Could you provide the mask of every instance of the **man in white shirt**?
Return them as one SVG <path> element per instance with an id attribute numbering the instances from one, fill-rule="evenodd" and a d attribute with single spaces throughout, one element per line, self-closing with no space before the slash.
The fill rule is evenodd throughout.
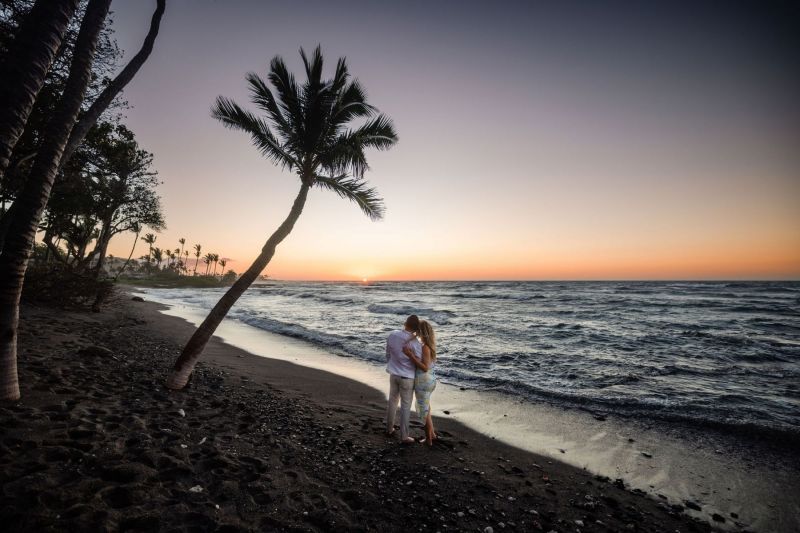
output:
<path id="1" fill-rule="evenodd" d="M 390 375 L 390 388 L 388 400 L 386 417 L 387 425 L 387 435 L 392 435 L 394 431 L 394 424 L 399 398 L 400 404 L 400 431 L 401 443 L 413 443 L 414 439 L 409 436 L 409 427 L 410 411 L 414 390 L 415 365 L 403 352 L 404 345 L 408 344 L 418 357 L 422 357 L 422 346 L 415 336 L 419 329 L 419 318 L 415 315 L 410 315 L 405 322 L 404 329 L 391 332 L 387 339 L 386 347 L 387 371 Z"/>

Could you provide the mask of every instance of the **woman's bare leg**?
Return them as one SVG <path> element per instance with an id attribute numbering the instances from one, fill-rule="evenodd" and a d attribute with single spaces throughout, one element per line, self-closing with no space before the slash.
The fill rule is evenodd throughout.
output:
<path id="1" fill-rule="evenodd" d="M 435 434 L 433 429 L 432 416 L 430 410 L 427 415 L 425 420 L 426 436 L 426 443 L 430 446 L 432 445 L 435 438 Z"/>

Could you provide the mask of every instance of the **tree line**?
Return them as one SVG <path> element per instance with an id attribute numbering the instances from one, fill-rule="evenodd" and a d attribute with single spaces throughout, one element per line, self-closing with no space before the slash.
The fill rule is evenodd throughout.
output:
<path id="1" fill-rule="evenodd" d="M 177 241 L 181 246 L 174 249 L 156 247 L 157 237 L 154 233 L 148 233 L 141 238 L 149 247 L 148 254 L 141 256 L 140 270 L 147 273 L 160 272 L 170 272 L 178 275 L 207 276 L 217 276 L 217 267 L 221 268 L 220 275 L 233 276 L 235 279 L 236 273 L 230 269 L 226 274 L 225 269 L 229 261 L 216 253 L 209 252 L 202 256 L 202 244 L 195 244 L 191 252 L 194 258 L 193 269 L 190 262 L 190 249 L 185 249 L 186 239 L 182 237 Z M 205 267 L 205 271 L 201 268 L 198 275 L 198 266 L 202 263 Z"/>
<path id="2" fill-rule="evenodd" d="M 157 229 L 164 225 L 151 168 L 152 156 L 139 148 L 133 135 L 113 112 L 124 106 L 120 92 L 134 78 L 152 52 L 165 8 L 165 0 L 157 0 L 148 32 L 137 54 L 111 79 L 121 55 L 108 19 L 111 0 L 7 0 L 2 3 L 0 30 L 0 222 L 0 398 L 18 399 L 17 336 L 20 297 L 38 232 L 44 231 L 43 244 L 54 261 L 85 269 L 91 262 L 99 275 L 110 238 L 127 228 L 135 230 L 147 225 Z M 90 239 L 98 243 L 91 252 L 87 251 Z"/>

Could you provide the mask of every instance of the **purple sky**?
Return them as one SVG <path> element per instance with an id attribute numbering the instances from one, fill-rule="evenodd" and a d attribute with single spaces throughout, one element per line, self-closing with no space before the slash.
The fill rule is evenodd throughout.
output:
<path id="1" fill-rule="evenodd" d="M 143 147 L 154 152 L 169 229 L 158 240 L 173 248 L 179 236 L 230 259 L 235 270 L 242 271 L 287 212 L 299 184 L 260 156 L 244 135 L 226 130 L 208 115 L 213 100 L 219 93 L 248 104 L 244 76 L 249 70 L 263 74 L 271 57 L 281 54 L 299 76 L 298 48 L 321 44 L 329 65 L 346 55 L 352 73 L 364 83 L 372 103 L 394 119 L 401 141 L 391 152 L 373 154 L 369 176 L 386 199 L 387 219 L 375 224 L 329 192 L 315 191 L 301 220 L 267 271 L 279 278 L 523 278 L 667 278 L 800 277 L 800 101 L 797 18 L 789 9 L 766 3 L 498 2 L 285 2 L 169 0 L 154 54 L 124 94 L 133 106 L 127 120 Z M 119 45 L 130 55 L 138 49 L 155 3 L 138 0 L 112 3 Z M 111 252 L 123 254 L 130 244 L 119 240 Z"/>

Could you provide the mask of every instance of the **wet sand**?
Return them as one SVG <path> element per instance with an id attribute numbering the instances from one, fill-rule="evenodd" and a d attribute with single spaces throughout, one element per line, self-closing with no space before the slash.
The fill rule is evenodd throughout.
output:
<path id="1" fill-rule="evenodd" d="M 432 450 L 420 445 L 405 447 L 383 436 L 383 394 L 361 382 L 276 359 L 265 359 L 213 338 L 188 390 L 173 393 L 162 386 L 167 371 L 193 327 L 185 321 L 162 315 L 154 304 L 131 301 L 123 293 L 101 315 L 28 306 L 24 309 L 20 340 L 21 402 L 0 405 L 0 478 L 3 494 L 0 517 L 6 531 L 58 530 L 331 531 L 467 530 L 582 531 L 708 531 L 712 526 L 687 515 L 684 507 L 626 489 L 622 480 L 617 481 L 492 439 L 448 417 L 436 419 L 443 439 Z M 738 518 L 718 516 L 730 528 Z"/>

